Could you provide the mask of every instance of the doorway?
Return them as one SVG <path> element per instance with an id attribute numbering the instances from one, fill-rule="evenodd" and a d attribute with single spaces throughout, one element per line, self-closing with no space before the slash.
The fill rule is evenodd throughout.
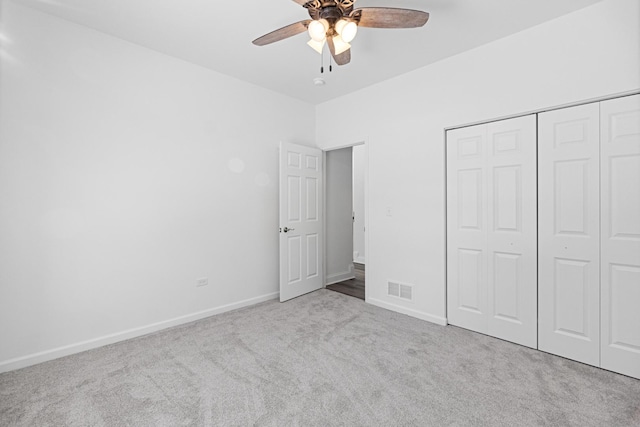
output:
<path id="1" fill-rule="evenodd" d="M 327 289 L 364 300 L 365 300 L 365 264 L 362 264 L 354 262 L 354 278 L 346 280 L 326 286 Z"/>
<path id="2" fill-rule="evenodd" d="M 325 285 L 327 289 L 365 300 L 366 290 L 365 284 L 366 268 L 365 188 L 366 148 L 363 144 L 327 151 L 325 155 Z"/>

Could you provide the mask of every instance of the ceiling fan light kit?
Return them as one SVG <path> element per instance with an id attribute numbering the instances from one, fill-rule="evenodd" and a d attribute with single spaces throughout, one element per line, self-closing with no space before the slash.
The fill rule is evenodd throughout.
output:
<path id="1" fill-rule="evenodd" d="M 326 34 L 330 27 L 329 22 L 325 19 L 318 20 L 312 20 L 308 25 L 308 32 L 310 36 L 314 41 L 321 42 L 326 39 Z"/>
<path id="2" fill-rule="evenodd" d="M 341 19 L 336 22 L 335 26 L 335 30 L 342 38 L 345 42 L 350 43 L 355 37 L 357 33 L 357 24 L 353 21 Z"/>
<path id="3" fill-rule="evenodd" d="M 306 43 L 321 55 L 326 42 L 337 65 L 345 65 L 351 61 L 350 42 L 354 40 L 359 27 L 382 28 L 416 28 L 425 25 L 429 17 L 429 13 L 409 9 L 372 7 L 355 9 L 353 8 L 355 0 L 293 0 L 297 3 L 306 8 L 311 18 L 284 27 L 267 34 L 254 40 L 253 44 L 261 46 L 285 39 L 306 31 L 312 39 Z"/>
<path id="4" fill-rule="evenodd" d="M 328 37 L 332 37 L 336 48 L 336 54 L 339 54 L 350 48 L 349 42 L 350 42 L 354 39 L 357 32 L 357 25 L 355 22 L 344 19 L 340 19 L 332 25 L 325 19 L 321 19 L 317 20 L 312 20 L 308 25 L 308 32 L 313 42 L 321 43 L 324 47 L 324 43 Z M 309 45 L 321 54 L 323 49 L 317 50 L 317 44 L 311 45 Z"/>
<path id="5" fill-rule="evenodd" d="M 326 42 L 326 40 L 318 41 L 312 39 L 307 42 L 307 44 L 319 53 L 322 54 L 323 48 Z"/>
<path id="6" fill-rule="evenodd" d="M 340 35 L 336 35 L 338 36 L 333 36 L 332 40 L 333 42 L 335 53 L 337 55 L 339 55 L 350 49 L 351 45 L 344 40 Z"/>

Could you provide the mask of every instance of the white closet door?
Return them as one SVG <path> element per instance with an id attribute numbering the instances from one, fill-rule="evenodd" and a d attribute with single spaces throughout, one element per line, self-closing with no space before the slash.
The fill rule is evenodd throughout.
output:
<path id="1" fill-rule="evenodd" d="M 537 348 L 537 314 L 536 175 L 536 115 L 530 115 L 513 119 L 495 122 L 487 124 L 487 193 L 488 197 L 487 210 L 487 271 L 487 308 L 488 334 L 503 339 L 533 348 Z"/>
<path id="2" fill-rule="evenodd" d="M 447 131 L 447 309 L 448 323 L 483 333 L 487 333 L 486 268 L 486 248 L 487 242 L 486 211 L 486 158 L 487 152 L 486 137 L 487 125 L 480 125 Z"/>
<path id="3" fill-rule="evenodd" d="M 535 348 L 537 335 L 536 290 L 536 195 L 535 168 L 536 162 L 535 115 L 447 131 L 447 314 L 449 324 L 462 327 Z"/>
<path id="4" fill-rule="evenodd" d="M 601 214 L 602 218 L 601 231 L 601 313 L 602 317 L 601 364 L 603 368 L 640 378 L 640 95 L 601 102 L 601 187 L 602 197 Z"/>
<path id="5" fill-rule="evenodd" d="M 539 270 L 538 278 L 539 314 L 539 349 L 548 352 L 593 365 L 599 366 L 599 299 L 599 227 L 599 104 L 596 103 L 539 114 L 538 144 L 539 154 L 538 160 Z"/>

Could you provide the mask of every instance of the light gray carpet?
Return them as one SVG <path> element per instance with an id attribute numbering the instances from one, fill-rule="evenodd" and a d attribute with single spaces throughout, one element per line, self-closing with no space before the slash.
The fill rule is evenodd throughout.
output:
<path id="1" fill-rule="evenodd" d="M 263 425 L 268 426 L 513 426 L 538 425 L 569 426 L 640 426 L 640 381 L 454 327 L 442 327 L 375 307 L 353 298 L 324 289 L 283 304 L 273 301 L 188 324 L 165 331 L 0 375 L 0 426 L 182 426 L 186 425 L 227 426 Z"/>

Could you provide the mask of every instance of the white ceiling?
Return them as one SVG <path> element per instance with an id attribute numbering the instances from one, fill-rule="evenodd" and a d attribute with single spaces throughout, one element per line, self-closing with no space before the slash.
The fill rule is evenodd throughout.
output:
<path id="1" fill-rule="evenodd" d="M 314 104 L 334 98 L 514 33 L 597 2 L 597 0 L 359 0 L 355 7 L 383 6 L 416 9 L 430 12 L 430 18 L 425 27 L 414 29 L 380 29 L 360 28 L 352 46 L 352 60 L 350 64 L 340 67 L 334 65 L 332 73 L 328 73 L 328 56 L 325 56 L 325 86 L 315 87 L 312 79 L 320 76 L 320 56 L 307 45 L 308 36 L 304 33 L 270 45 L 258 47 L 250 43 L 253 39 L 278 28 L 308 18 L 307 11 L 291 0 L 142 0 L 13 0 L 19 3 L 152 49 Z"/>

